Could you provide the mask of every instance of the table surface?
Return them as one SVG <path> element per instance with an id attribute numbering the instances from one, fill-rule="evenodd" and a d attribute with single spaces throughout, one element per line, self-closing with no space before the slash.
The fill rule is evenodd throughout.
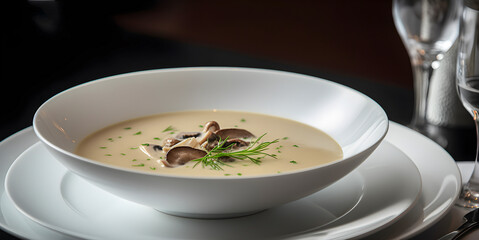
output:
<path id="1" fill-rule="evenodd" d="M 330 71 L 326 68 L 314 67 L 310 65 L 293 63 L 279 59 L 261 56 L 211 45 L 207 45 L 170 38 L 154 36 L 126 30 L 100 21 L 101 30 L 106 32 L 98 33 L 98 29 L 91 33 L 96 35 L 88 36 L 88 31 L 77 30 L 82 34 L 76 34 L 70 29 L 64 33 L 61 29 L 56 31 L 43 28 L 43 33 L 29 21 L 37 16 L 28 10 L 24 19 L 20 18 L 16 19 L 20 23 L 20 33 L 16 27 L 8 27 L 2 38 L 6 44 L 2 44 L 2 79 L 9 81 L 1 88 L 0 101 L 2 108 L 9 113 L 0 119 L 0 139 L 3 139 L 31 125 L 32 117 L 36 109 L 51 96 L 73 86 L 96 79 L 117 74 L 142 70 L 178 67 L 203 66 L 226 66 L 264 68 L 295 72 L 319 77 L 345 85 L 364 93 L 380 104 L 386 112 L 390 120 L 407 125 L 412 116 L 413 96 L 412 88 L 399 84 L 392 84 L 387 81 L 379 81 L 360 75 Z M 457 161 L 472 160 L 475 150 L 473 141 L 468 141 L 468 149 L 447 149 Z M 0 239 L 14 238 L 4 232 L 0 231 Z M 29 6 L 21 5 L 19 9 L 29 9 Z M 43 19 L 40 24 L 52 19 Z M 73 26 L 81 28 L 81 23 Z M 453 211 L 457 216 L 462 213 Z M 374 59 L 378 64 L 382 60 Z M 365 61 L 369 60 L 365 55 Z"/>

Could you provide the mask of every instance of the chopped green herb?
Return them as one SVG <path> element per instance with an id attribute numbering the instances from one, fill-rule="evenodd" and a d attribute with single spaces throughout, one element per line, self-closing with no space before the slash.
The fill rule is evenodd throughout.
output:
<path id="1" fill-rule="evenodd" d="M 152 139 L 156 140 L 160 140 L 162 139 L 158 137 L 156 137 Z"/>
<path id="2" fill-rule="evenodd" d="M 118 136 L 119 139 L 123 138 L 121 137 L 123 136 Z"/>
<path id="3" fill-rule="evenodd" d="M 201 125 L 198 125 L 199 128 L 203 128 L 205 126 Z"/>
<path id="4" fill-rule="evenodd" d="M 127 154 L 123 153 L 120 153 L 120 155 L 125 156 Z"/>
<path id="5" fill-rule="evenodd" d="M 106 139 L 109 140 L 111 142 L 115 141 L 112 139 L 114 138 L 110 138 Z"/>
<path id="6" fill-rule="evenodd" d="M 108 147 L 101 146 L 103 147 L 98 147 L 101 149 L 106 149 Z"/>
<path id="7" fill-rule="evenodd" d="M 149 161 L 152 159 L 148 158 L 145 160 Z"/>
<path id="8" fill-rule="evenodd" d="M 112 154 L 105 154 L 105 156 L 112 156 Z"/>
<path id="9" fill-rule="evenodd" d="M 137 161 L 137 159 L 132 159 L 133 162 Z"/>
<path id="10" fill-rule="evenodd" d="M 230 176 L 232 174 L 224 174 L 224 176 Z"/>
<path id="11" fill-rule="evenodd" d="M 149 146 L 151 144 L 147 143 L 144 143 L 140 145 L 144 146 Z"/>
<path id="12" fill-rule="evenodd" d="M 140 131 L 137 132 L 132 135 L 139 135 L 143 133 Z"/>
<path id="13" fill-rule="evenodd" d="M 290 161 L 290 163 L 295 164 L 297 164 L 297 162 L 293 160 L 294 161 Z"/>
<path id="14" fill-rule="evenodd" d="M 280 149 L 284 146 L 280 145 L 279 147 L 276 147 L 277 152 L 280 153 L 281 153 Z"/>
<path id="15" fill-rule="evenodd" d="M 238 176 L 242 176 L 242 173 L 237 173 Z"/>
<path id="16" fill-rule="evenodd" d="M 124 130 L 130 130 L 132 128 L 130 127 L 125 127 Z"/>
<path id="17" fill-rule="evenodd" d="M 156 168 L 154 167 L 150 167 L 151 170 L 156 170 Z"/>
<path id="18" fill-rule="evenodd" d="M 246 119 L 242 118 L 240 121 L 242 122 L 246 122 Z"/>
<path id="19" fill-rule="evenodd" d="M 142 162 L 141 164 L 133 165 L 130 166 L 137 167 L 141 167 L 145 166 Z"/>
<path id="20" fill-rule="evenodd" d="M 300 147 L 297 145 L 293 145 L 293 147 Z"/>
<path id="21" fill-rule="evenodd" d="M 171 125 L 169 126 L 162 131 L 163 132 L 176 131 L 176 129 L 174 129 Z"/>
<path id="22" fill-rule="evenodd" d="M 132 147 L 129 149 L 133 150 L 138 149 L 138 147 Z"/>
<path id="23" fill-rule="evenodd" d="M 281 139 L 286 140 L 290 139 L 288 138 L 290 137 L 284 137 Z"/>
<path id="24" fill-rule="evenodd" d="M 237 126 L 239 125 L 234 125 L 235 128 L 239 127 Z"/>
<path id="25" fill-rule="evenodd" d="M 171 131 L 173 132 L 170 132 L 170 134 L 174 134 L 176 132 Z"/>

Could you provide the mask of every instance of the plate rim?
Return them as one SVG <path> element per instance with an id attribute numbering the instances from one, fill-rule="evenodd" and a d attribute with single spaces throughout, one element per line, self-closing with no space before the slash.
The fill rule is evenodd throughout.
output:
<path id="1" fill-rule="evenodd" d="M 27 142 L 34 142 L 30 145 L 17 147 L 19 148 L 12 151 L 15 153 L 10 153 L 11 149 L 9 148 L 10 152 L 4 155 L 15 155 L 10 159 L 0 159 L 0 167 L 4 164 L 7 165 L 5 169 L 4 167 L 5 175 L 0 177 L 2 178 L 0 181 L 3 184 L 0 184 L 0 197 L 5 194 L 5 186 L 4 186 L 6 174 L 8 170 L 13 163 L 20 154 L 27 149 L 32 145 L 39 141 L 39 140 L 34 133 L 32 126 L 29 126 L 15 133 L 4 139 L 0 143 L 0 149 L 5 148 L 10 144 L 14 144 L 14 145 L 22 140 L 27 140 Z M 0 229 L 16 237 L 23 238 L 28 238 L 32 236 L 25 232 L 20 232 L 15 229 L 11 226 L 6 223 L 0 222 Z M 2 214 L 2 210 L 0 206 L 0 214 Z M 0 153 L 0 157 L 1 156 L 5 153 Z M 9 162 L 6 164 L 4 163 Z"/>
<path id="2" fill-rule="evenodd" d="M 453 199 L 457 199 L 460 193 L 462 185 L 462 178 L 461 173 L 455 161 L 449 153 L 435 142 L 422 134 L 396 122 L 390 121 L 390 132 L 394 132 L 393 136 L 386 136 L 385 141 L 391 142 L 396 140 L 391 138 L 397 137 L 394 135 L 403 134 L 410 135 L 410 137 L 415 138 L 425 144 L 435 148 L 438 154 L 444 155 L 443 164 L 449 164 L 451 165 L 444 168 L 450 171 L 450 173 L 454 175 L 457 184 L 455 193 L 450 197 Z M 438 222 L 448 214 L 453 208 L 456 201 L 452 201 L 438 213 L 436 211 L 441 204 L 437 204 L 431 213 L 437 213 L 433 216 L 429 215 L 424 215 L 424 210 L 433 202 L 425 202 L 422 214 L 423 220 L 429 220 L 426 222 L 421 222 L 421 224 L 416 224 L 412 225 L 410 230 L 394 237 L 398 239 L 408 239 L 421 233 Z M 422 168 L 421 159 L 428 159 L 426 158 L 417 159 L 410 156 L 411 152 L 418 150 L 412 149 L 404 149 L 395 144 L 401 144 L 412 142 L 410 138 L 401 142 L 392 143 L 396 146 L 413 161 L 421 174 L 421 180 L 424 188 L 427 188 L 426 183 L 431 179 L 425 180 L 425 176 L 429 176 L 432 174 L 425 174 L 426 169 Z M 440 195 L 436 192 L 435 196 L 432 197 L 433 200 Z M 423 190 L 420 197 L 425 197 Z M 431 163 L 430 161 L 426 161 L 427 163 Z M 431 181 L 432 183 L 436 183 L 435 181 Z"/>

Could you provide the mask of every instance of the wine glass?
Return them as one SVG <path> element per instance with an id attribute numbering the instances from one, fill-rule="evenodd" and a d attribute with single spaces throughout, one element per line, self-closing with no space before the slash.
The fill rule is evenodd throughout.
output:
<path id="1" fill-rule="evenodd" d="M 476 132 L 479 144 L 479 29 L 479 0 L 464 0 L 464 10 L 461 21 L 458 52 L 456 79 L 457 90 L 461 101 L 465 107 L 470 113 L 475 121 L 476 127 Z M 479 166 L 478 162 L 479 152 L 476 152 L 475 166 L 471 178 L 467 183 L 463 185 L 462 191 L 456 205 L 473 208 L 479 208 Z"/>
<path id="2" fill-rule="evenodd" d="M 418 131 L 428 135 L 426 130 L 427 124 L 426 111 L 427 113 L 427 102 L 429 94 L 429 87 L 433 70 L 438 68 L 444 55 L 451 47 L 457 38 L 459 30 L 459 21 L 462 10 L 462 0 L 393 0 L 393 17 L 395 25 L 402 40 L 408 51 L 413 69 L 415 102 L 412 121 L 410 127 Z"/>

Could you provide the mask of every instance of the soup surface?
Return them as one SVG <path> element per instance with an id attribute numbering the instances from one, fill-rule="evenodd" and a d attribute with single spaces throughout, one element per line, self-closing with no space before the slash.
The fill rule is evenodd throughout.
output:
<path id="1" fill-rule="evenodd" d="M 342 150 L 338 143 L 328 135 L 313 127 L 288 119 L 255 113 L 231 111 L 204 110 L 167 113 L 143 117 L 122 122 L 112 125 L 93 133 L 82 140 L 76 150 L 78 155 L 104 163 L 127 168 L 155 173 L 194 176 L 243 176 L 281 173 L 320 165 L 343 158 Z M 208 166 L 203 166 L 196 161 L 190 161 L 183 165 L 172 167 L 166 167 L 161 164 L 167 154 L 156 156 L 148 155 L 144 150 L 146 146 L 164 146 L 165 139 L 174 137 L 181 132 L 201 132 L 208 121 L 216 121 L 221 128 L 233 128 L 244 129 L 255 135 L 255 139 L 265 134 L 258 142 L 272 142 L 263 152 L 273 156 L 263 156 L 258 164 L 247 159 L 228 162 L 224 165 L 220 165 L 222 169 L 213 169 Z"/>

